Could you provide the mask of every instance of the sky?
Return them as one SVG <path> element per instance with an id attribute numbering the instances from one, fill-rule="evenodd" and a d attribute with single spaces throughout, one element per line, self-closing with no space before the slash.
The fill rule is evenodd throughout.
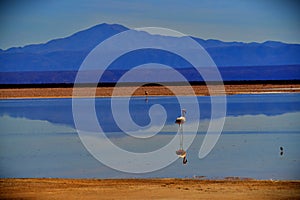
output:
<path id="1" fill-rule="evenodd" d="M 224 41 L 261 42 L 271 40 L 289 43 L 300 43 L 300 1 L 294 0 L 222 0 L 191 0 L 187 1 L 179 0 L 133 0 L 129 1 L 117 0 L 28 0 L 24 1 L 20 0 L 2 0 L 0 3 L 0 49 L 6 49 L 12 47 L 17 47 L 31 44 L 44 43 L 52 39 L 60 38 L 68 36 L 74 33 L 102 23 L 112 23 L 121 24 L 129 28 L 148 27 L 160 27 L 172 29 L 188 35 L 195 36 L 204 39 L 216 39 Z"/>

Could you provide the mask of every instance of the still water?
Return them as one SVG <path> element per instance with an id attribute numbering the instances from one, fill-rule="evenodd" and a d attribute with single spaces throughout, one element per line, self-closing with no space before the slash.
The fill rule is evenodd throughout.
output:
<path id="1" fill-rule="evenodd" d="M 137 174 L 120 172 L 103 165 L 86 150 L 79 137 L 75 127 L 72 112 L 72 99 L 39 99 L 17 100 L 0 100 L 0 177 L 55 177 L 88 178 L 107 178 L 180 177 L 186 177 L 190 178 L 203 176 L 207 178 L 244 177 L 260 179 L 300 179 L 300 94 L 263 94 L 261 95 L 239 95 L 227 96 L 227 110 L 226 119 L 222 134 L 213 150 L 203 159 L 198 159 L 198 153 L 207 129 L 211 107 L 209 97 L 197 97 L 199 104 L 200 114 L 199 121 L 200 125 L 195 139 L 187 151 L 188 164 L 183 166 L 181 158 L 163 169 L 149 173 Z M 147 102 L 141 97 L 135 97 L 130 100 L 129 108 L 132 119 L 137 125 L 144 126 L 150 123 L 149 110 L 152 105 L 159 104 L 163 106 L 167 114 L 165 125 L 159 133 L 149 139 L 137 139 L 124 134 L 114 120 L 111 110 L 111 98 L 96 98 L 95 106 L 99 123 L 108 138 L 121 148 L 132 152 L 143 153 L 156 150 L 167 144 L 175 135 L 178 127 L 174 122 L 175 118 L 180 115 L 180 107 L 176 97 L 150 97 Z M 189 122 L 184 127 L 184 134 L 185 140 L 189 140 Z M 193 112 L 187 108 L 187 123 Z M 182 97 L 188 102 L 190 97 Z M 122 104 L 122 98 L 118 98 L 119 103 Z M 88 123 L 89 119 L 82 116 Z M 166 159 L 164 156 L 156 159 Z"/>

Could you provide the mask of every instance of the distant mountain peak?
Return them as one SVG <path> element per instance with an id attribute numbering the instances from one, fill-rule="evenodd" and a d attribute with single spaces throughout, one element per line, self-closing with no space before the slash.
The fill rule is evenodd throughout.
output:
<path id="1" fill-rule="evenodd" d="M 12 52 L 16 53 L 20 52 L 33 53 L 47 53 L 57 51 L 89 51 L 93 48 L 99 43 L 109 37 L 115 34 L 119 33 L 129 29 L 119 24 L 110 24 L 102 23 L 81 31 L 75 33 L 71 35 L 64 38 L 60 38 L 51 40 L 45 43 L 39 44 L 27 45 L 23 47 L 14 47 L 5 51 L 8 52 Z"/>

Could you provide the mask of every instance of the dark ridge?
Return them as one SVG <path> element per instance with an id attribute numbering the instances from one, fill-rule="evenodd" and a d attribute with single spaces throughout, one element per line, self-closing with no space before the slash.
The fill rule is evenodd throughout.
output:
<path id="1" fill-rule="evenodd" d="M 259 66 L 237 67 L 219 67 L 219 71 L 223 81 L 237 83 L 244 81 L 265 81 L 265 82 L 281 80 L 289 80 L 293 81 L 300 80 L 300 65 L 284 65 L 282 66 Z M 19 85 L 26 84 L 24 85 L 37 84 L 72 84 L 75 82 L 78 71 L 28 71 L 24 72 L 0 72 L 0 85 Z M 116 83 L 128 70 L 119 70 L 109 69 L 104 71 L 99 81 L 101 84 L 106 83 L 109 85 Z M 179 69 L 175 69 L 184 76 L 187 81 L 188 79 L 191 83 L 195 82 L 198 84 L 204 81 L 203 78 L 196 68 L 185 68 Z M 89 83 L 91 73 L 93 76 L 96 71 L 92 70 L 90 71 L 82 71 L 82 76 L 86 79 L 81 83 Z M 139 71 L 142 76 L 151 75 L 155 69 L 147 69 Z M 163 82 L 176 82 L 176 80 L 169 77 L 170 78 L 161 77 L 161 80 L 166 80 Z M 210 73 L 210 67 L 206 68 L 203 68 L 204 72 Z M 167 73 L 168 69 L 157 69 L 162 70 Z M 215 81 L 213 78 L 209 81 Z"/>
<path id="2" fill-rule="evenodd" d="M 214 81 L 207 82 L 201 81 L 195 81 L 189 82 L 189 84 L 186 82 L 175 82 L 153 83 L 136 83 L 130 82 L 126 83 L 119 83 L 118 82 L 118 86 L 122 87 L 131 86 L 163 86 L 161 85 L 170 86 L 185 86 L 190 85 L 194 86 L 199 85 L 204 85 L 211 84 L 218 85 L 222 84 L 227 85 L 237 85 L 270 84 L 278 84 L 282 85 L 293 84 L 300 84 L 300 80 L 250 80 L 248 81 L 226 81 L 222 82 Z M 49 84 L 0 84 L 0 88 L 3 89 L 12 89 L 33 88 L 70 88 L 74 87 L 74 83 L 59 83 L 51 84 L 53 83 Z M 117 84 L 115 83 L 99 83 L 98 82 L 97 87 L 115 87 Z M 83 83 L 79 84 L 76 84 L 77 87 L 93 87 L 96 85 L 93 83 Z"/>

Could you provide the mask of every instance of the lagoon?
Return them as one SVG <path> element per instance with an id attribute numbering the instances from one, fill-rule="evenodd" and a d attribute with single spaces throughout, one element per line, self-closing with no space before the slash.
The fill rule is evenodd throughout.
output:
<path id="1" fill-rule="evenodd" d="M 73 120 L 71 99 L 54 99 L 0 100 L 0 177 L 48 177 L 71 178 L 111 178 L 186 177 L 190 178 L 201 177 L 216 179 L 228 177 L 243 177 L 259 179 L 300 179 L 300 94 L 261 94 L 259 95 L 239 95 L 227 96 L 227 109 L 225 125 L 222 133 L 215 147 L 205 158 L 199 160 L 198 153 L 207 129 L 207 122 L 210 118 L 210 98 L 202 96 L 197 97 L 200 111 L 200 127 L 192 144 L 187 150 L 188 158 L 188 165 L 183 165 L 180 159 L 165 168 L 153 172 L 139 174 L 119 172 L 104 165 L 93 157 L 84 146 L 79 137 Z M 152 151 L 162 147 L 170 141 L 176 133 L 177 127 L 173 120 L 180 114 L 180 107 L 176 97 L 150 97 L 147 102 L 141 97 L 132 97 L 129 106 L 131 117 L 139 126 L 146 126 L 150 121 L 148 113 L 151 106 L 157 104 L 162 105 L 165 109 L 167 116 L 164 128 L 156 135 L 149 139 L 139 139 L 128 136 L 119 128 L 114 120 L 110 106 L 111 98 L 95 98 L 95 104 L 98 120 L 107 137 L 115 144 L 122 148 L 132 152 L 141 153 Z M 184 139 L 189 140 L 189 123 L 184 126 Z M 191 115 L 192 111 L 187 109 L 187 121 Z M 190 97 L 182 97 L 188 103 Z M 117 99 L 122 105 L 122 97 Z M 163 156 L 157 159 L 168 159 Z M 282 155 L 279 147 L 283 147 Z"/>

